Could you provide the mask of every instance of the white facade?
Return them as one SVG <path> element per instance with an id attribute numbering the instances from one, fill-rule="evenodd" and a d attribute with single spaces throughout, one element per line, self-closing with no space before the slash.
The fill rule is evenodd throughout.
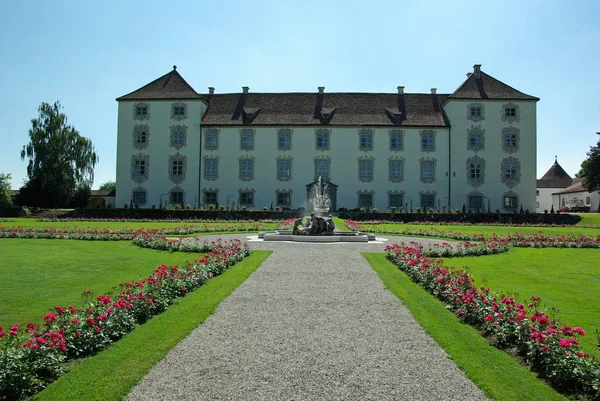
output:
<path id="1" fill-rule="evenodd" d="M 546 211 L 550 212 L 553 206 L 553 211 L 558 211 L 560 208 L 558 198 L 554 199 L 552 194 L 563 189 L 564 188 L 538 188 L 536 197 L 537 201 L 537 207 L 536 212 L 540 213 L 544 213 Z"/>
<path id="2" fill-rule="evenodd" d="M 288 208 L 307 208 L 307 186 L 318 178 L 317 166 L 328 166 L 329 181 L 337 186 L 336 207 L 388 210 L 393 204 L 438 209 L 444 208 L 501 211 L 536 210 L 536 98 L 525 95 L 501 83 L 501 91 L 484 98 L 469 98 L 468 88 L 476 77 L 470 77 L 453 95 L 423 94 L 404 94 L 399 86 L 399 94 L 356 94 L 374 103 L 355 111 L 336 101 L 335 96 L 348 98 L 354 94 L 326 94 L 321 87 L 314 96 L 321 105 L 333 104 L 330 111 L 323 106 L 321 121 L 311 115 L 302 121 L 293 109 L 283 117 L 281 110 L 271 111 L 269 107 L 284 109 L 272 94 L 251 94 L 246 87 L 241 94 L 215 95 L 212 89 L 208 95 L 199 95 L 174 71 L 136 91 L 119 98 L 116 207 L 134 204 L 140 207 L 159 207 L 167 202 L 193 206 L 210 203 L 243 205 L 250 209 L 277 206 Z M 475 66 L 475 75 L 484 82 L 499 82 L 479 71 L 479 66 Z M 395 99 L 399 99 L 395 111 L 381 105 L 387 99 Z M 304 94 L 304 103 L 314 95 Z M 420 110 L 428 116 L 419 119 Z M 223 114 L 231 109 L 232 118 Z M 312 113 L 312 105 L 304 107 Z M 222 118 L 214 118 L 220 111 Z"/>

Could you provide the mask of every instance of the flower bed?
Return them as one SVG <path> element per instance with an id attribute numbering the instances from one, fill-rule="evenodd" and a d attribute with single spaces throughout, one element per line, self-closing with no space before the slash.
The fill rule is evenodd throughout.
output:
<path id="1" fill-rule="evenodd" d="M 202 259 L 184 266 L 159 266 L 151 276 L 140 281 L 121 284 L 121 290 L 111 294 L 94 297 L 89 291 L 85 291 L 86 301 L 80 308 L 55 306 L 52 312 L 44 316 L 44 323 L 41 327 L 32 323 L 25 325 L 14 325 L 5 330 L 0 325 L 0 399 L 20 399 L 38 392 L 61 374 L 66 360 L 87 356 L 95 353 L 133 329 L 135 324 L 140 324 L 167 309 L 175 299 L 185 295 L 249 255 L 249 247 L 238 240 L 224 242 L 217 241 L 208 245 L 209 250 Z"/>
<path id="2" fill-rule="evenodd" d="M 600 364 L 580 348 L 578 338 L 586 333 L 580 328 L 572 328 L 565 325 L 561 327 L 540 308 L 540 298 L 533 297 L 532 302 L 526 306 L 509 297 L 491 292 L 489 288 L 475 286 L 472 278 L 465 270 L 445 266 L 441 260 L 434 260 L 425 255 L 418 247 L 394 245 L 385 248 L 386 258 L 396 265 L 414 281 L 443 302 L 463 321 L 474 326 L 496 346 L 518 354 L 531 369 L 537 372 L 555 388 L 561 392 L 600 399 Z"/>
<path id="3" fill-rule="evenodd" d="M 574 227 L 573 224 L 557 224 L 535 223 L 526 222 L 522 223 L 487 222 L 475 222 L 453 221 L 440 221 L 435 223 L 435 225 L 445 226 L 443 225 L 454 226 L 486 226 L 509 227 Z M 399 224 L 422 225 L 432 226 L 432 221 L 411 221 L 407 222 L 392 220 L 361 220 L 362 224 L 376 225 L 383 224 Z M 577 225 L 577 228 L 599 228 L 599 226 L 593 225 Z"/>
<path id="4" fill-rule="evenodd" d="M 128 229 L 115 230 L 107 228 L 95 228 L 91 227 L 81 228 L 77 227 L 69 228 L 59 228 L 51 227 L 35 228 L 19 226 L 20 227 L 10 227 L 0 226 L 0 238 L 27 238 L 60 239 L 95 240 L 107 241 L 126 240 L 131 240 L 136 232 L 143 231 L 152 235 L 185 235 L 201 233 L 222 232 L 247 232 L 264 231 L 269 229 L 269 227 L 259 223 L 246 223 L 234 225 L 226 224 L 215 226 L 204 225 L 200 226 L 185 226 L 180 227 L 156 229 L 148 228 L 142 230 Z"/>
<path id="5" fill-rule="evenodd" d="M 465 234 L 460 232 L 449 230 L 440 230 L 434 227 L 422 228 L 405 228 L 400 230 L 396 230 L 381 228 L 374 225 L 370 226 L 364 226 L 352 220 L 346 220 L 345 225 L 353 231 L 359 231 L 399 235 L 449 238 L 464 241 L 508 241 L 509 246 L 520 247 L 529 247 L 544 248 L 548 247 L 557 248 L 600 248 L 600 235 L 596 237 L 590 237 L 582 235 L 545 235 L 541 233 L 535 234 L 522 234 L 516 233 L 505 236 L 478 234 Z"/>
<path id="6" fill-rule="evenodd" d="M 453 246 L 445 242 L 441 244 L 436 244 L 430 245 L 426 248 L 420 243 L 411 241 L 408 246 L 418 250 L 422 255 L 435 258 L 448 257 L 477 256 L 504 253 L 508 251 L 509 247 L 507 241 L 488 241 L 475 243 L 469 242 L 460 243 Z M 398 247 L 404 246 L 404 242 L 400 245 L 396 244 L 387 247 L 386 249 L 395 249 Z"/>

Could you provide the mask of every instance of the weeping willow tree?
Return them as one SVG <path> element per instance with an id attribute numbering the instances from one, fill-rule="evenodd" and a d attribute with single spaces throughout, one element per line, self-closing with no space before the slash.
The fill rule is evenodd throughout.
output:
<path id="1" fill-rule="evenodd" d="M 53 207 L 84 206 L 87 201 L 94 175 L 94 168 L 99 160 L 91 140 L 80 136 L 78 131 L 67 123 L 67 117 L 62 111 L 62 105 L 58 101 L 51 105 L 45 102 L 40 105 L 38 118 L 31 120 L 32 126 L 29 132 L 29 143 L 22 148 L 21 155 L 22 160 L 28 159 L 27 172 L 28 180 L 19 192 L 19 203 L 35 206 Z"/>

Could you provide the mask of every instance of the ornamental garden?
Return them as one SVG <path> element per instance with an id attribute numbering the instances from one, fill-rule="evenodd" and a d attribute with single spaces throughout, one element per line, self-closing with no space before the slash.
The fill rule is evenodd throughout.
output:
<path id="1" fill-rule="evenodd" d="M 0 399 L 75 399 L 122 399 L 156 362 L 196 327 L 267 258 L 271 251 L 252 251 L 244 241 L 227 239 L 225 234 L 250 233 L 290 227 L 295 219 L 260 218 L 251 220 L 168 219 L 84 218 L 0 218 Z M 414 219 L 408 223 L 372 218 L 378 215 L 370 212 L 367 221 L 359 221 L 359 212 L 350 219 L 335 219 L 338 229 L 376 233 L 389 239 L 379 252 L 364 255 L 387 287 L 405 302 L 415 317 L 488 397 L 500 400 L 515 383 L 510 375 L 531 375 L 534 385 L 546 388 L 531 399 L 600 399 L 600 310 L 597 306 L 597 295 L 600 291 L 600 220 L 597 215 L 584 215 L 577 225 L 434 222 Z M 490 377 L 481 377 L 455 346 L 464 345 L 477 350 L 467 337 L 448 343 L 453 332 L 470 325 L 480 339 L 511 356 L 509 366 Z M 440 239 L 438 244 L 427 248 L 418 242 L 423 237 Z M 498 356 L 491 356 L 491 364 L 503 365 Z M 419 291 L 406 296 L 409 284 Z M 441 311 L 434 318 L 426 316 L 437 308 Z M 411 306 L 418 297 L 421 306 Z M 452 322 L 435 328 L 440 321 Z"/>

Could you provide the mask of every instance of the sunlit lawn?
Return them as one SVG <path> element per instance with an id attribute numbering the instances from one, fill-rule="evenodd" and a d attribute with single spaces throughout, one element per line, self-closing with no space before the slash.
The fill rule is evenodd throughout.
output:
<path id="1" fill-rule="evenodd" d="M 587 334 L 581 341 L 586 351 L 600 357 L 600 350 L 595 346 L 599 341 L 595 333 L 595 329 L 600 329 L 600 313 L 598 294 L 600 294 L 600 249 L 545 249 L 513 248 L 508 253 L 495 255 L 446 259 L 444 263 L 459 267 L 468 266 L 478 285 L 485 285 L 493 290 L 517 297 L 521 302 L 528 303 L 532 296 L 540 296 L 545 308 L 555 308 L 559 311 L 557 317 L 561 323 L 584 328 Z"/>
<path id="2" fill-rule="evenodd" d="M 591 214 L 587 213 L 580 213 L 582 214 L 577 214 L 583 219 L 577 224 L 578 226 L 589 225 L 600 226 L 600 214 L 596 213 Z"/>
<path id="3" fill-rule="evenodd" d="M 98 295 L 118 286 L 122 282 L 144 278 L 151 274 L 156 267 L 163 263 L 168 265 L 179 264 L 199 259 L 203 254 L 173 253 L 139 248 L 130 241 L 93 241 L 26 239 L 0 239 L 0 325 L 6 326 L 15 323 L 40 322 L 50 307 L 57 305 L 65 306 L 70 305 L 79 306 L 81 302 L 81 293 L 88 288 Z"/>

